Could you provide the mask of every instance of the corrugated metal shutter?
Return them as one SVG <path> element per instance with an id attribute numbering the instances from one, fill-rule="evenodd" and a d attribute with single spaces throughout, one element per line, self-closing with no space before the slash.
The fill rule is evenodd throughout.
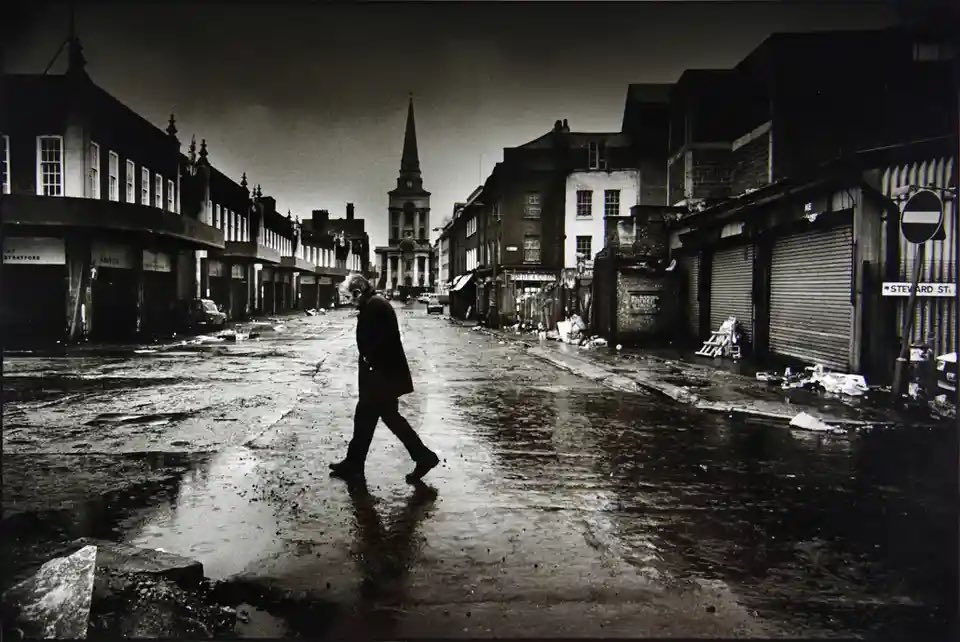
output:
<path id="1" fill-rule="evenodd" d="M 924 342 L 928 335 L 933 335 L 936 355 L 956 351 L 958 342 L 958 299 L 942 297 L 919 297 L 916 303 L 915 316 L 910 341 L 914 343 Z M 921 282 L 938 282 L 951 283 L 956 281 L 957 267 L 957 243 L 958 225 L 957 204 L 955 199 L 944 199 L 944 240 L 927 242 L 921 274 Z M 956 184 L 956 161 L 954 157 L 930 158 L 921 162 L 887 168 L 882 175 L 882 187 L 884 195 L 891 196 L 896 188 L 908 185 L 920 185 L 943 187 Z M 900 281 L 910 280 L 918 246 L 909 242 L 898 234 L 900 246 Z M 898 297 L 896 325 L 898 336 L 901 330 L 908 301 L 907 297 Z"/>
<path id="2" fill-rule="evenodd" d="M 710 317 L 711 329 L 716 330 L 729 316 L 736 316 L 745 340 L 753 342 L 753 316 L 752 293 L 753 269 L 753 246 L 747 245 L 722 250 L 714 253 L 710 289 Z"/>
<path id="3" fill-rule="evenodd" d="M 811 231 L 778 239 L 773 248 L 771 279 L 770 326 L 770 349 L 775 353 L 796 358 L 807 362 L 844 370 L 848 369 L 852 322 L 852 306 L 850 302 L 852 268 L 852 226 L 843 226 L 824 231 Z"/>
<path id="4" fill-rule="evenodd" d="M 691 336 L 699 339 L 699 323 L 700 315 L 698 295 L 699 277 L 699 269 L 700 265 L 699 254 L 696 254 L 682 257 L 680 262 L 682 267 L 685 272 L 686 284 L 686 300 L 684 303 L 687 320 L 687 329 Z"/>

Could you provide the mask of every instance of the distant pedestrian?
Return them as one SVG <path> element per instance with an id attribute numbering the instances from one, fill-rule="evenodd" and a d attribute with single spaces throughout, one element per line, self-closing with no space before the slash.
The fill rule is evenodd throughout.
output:
<path id="1" fill-rule="evenodd" d="M 377 423 L 381 418 L 386 425 L 401 441 L 416 464 L 415 469 L 405 477 L 409 483 L 418 481 L 439 463 L 439 457 L 425 445 L 408 422 L 399 412 L 399 397 L 413 392 L 413 383 L 401 340 L 397 316 L 391 304 L 376 293 L 368 280 L 359 274 L 347 278 L 345 288 L 358 313 L 356 336 L 359 353 L 359 399 L 355 410 L 353 434 L 345 460 L 330 465 L 333 476 L 349 479 L 363 476 L 365 462 Z"/>

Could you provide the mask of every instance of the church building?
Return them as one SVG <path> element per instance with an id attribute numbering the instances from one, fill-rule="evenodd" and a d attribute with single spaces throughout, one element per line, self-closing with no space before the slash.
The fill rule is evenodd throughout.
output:
<path id="1" fill-rule="evenodd" d="M 396 293 L 400 296 L 417 295 L 433 288 L 431 274 L 432 250 L 429 238 L 430 226 L 430 193 L 423 188 L 417 145 L 412 94 L 409 103 L 400 170 L 396 187 L 389 192 L 388 214 L 389 218 L 388 245 L 375 248 L 379 275 L 378 288 Z"/>

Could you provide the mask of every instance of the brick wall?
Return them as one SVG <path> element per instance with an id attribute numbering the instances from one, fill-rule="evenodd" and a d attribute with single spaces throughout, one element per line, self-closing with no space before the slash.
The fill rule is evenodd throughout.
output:
<path id="1" fill-rule="evenodd" d="M 667 334 L 673 330 L 678 311 L 678 299 L 675 279 L 667 275 L 657 275 L 621 270 L 617 276 L 617 338 L 621 341 L 637 340 L 650 336 Z"/>
<path id="2" fill-rule="evenodd" d="M 731 152 L 726 150 L 702 149 L 693 150 L 693 198 L 721 198 L 730 195 L 730 187 L 731 171 L 730 166 Z"/>
<path id="3" fill-rule="evenodd" d="M 669 165 L 668 204 L 673 204 L 685 199 L 684 189 L 685 191 L 685 165 L 684 156 L 682 155 Z"/>
<path id="4" fill-rule="evenodd" d="M 732 164 L 731 191 L 732 195 L 742 194 L 748 189 L 756 189 L 768 183 L 769 159 L 769 145 L 770 135 L 768 131 L 756 139 L 739 148 L 732 153 Z"/>

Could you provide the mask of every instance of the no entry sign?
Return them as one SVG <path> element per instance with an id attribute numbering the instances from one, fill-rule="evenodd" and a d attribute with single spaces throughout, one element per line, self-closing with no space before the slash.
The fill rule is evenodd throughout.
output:
<path id="1" fill-rule="evenodd" d="M 901 219 L 901 230 L 904 237 L 910 242 L 917 244 L 923 243 L 931 239 L 942 226 L 943 211 L 942 202 L 939 196 L 930 190 L 921 190 L 911 197 L 906 204 Z"/>

